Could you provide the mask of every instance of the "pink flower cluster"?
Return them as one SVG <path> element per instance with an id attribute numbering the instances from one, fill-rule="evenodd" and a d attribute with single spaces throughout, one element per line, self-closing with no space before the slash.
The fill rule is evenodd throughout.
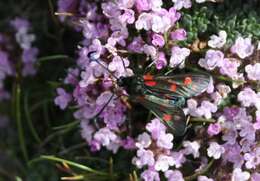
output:
<path id="1" fill-rule="evenodd" d="M 205 51 L 205 55 L 198 60 L 194 67 L 202 68 L 214 77 L 209 86 L 207 92 L 199 97 L 188 99 L 184 110 L 186 115 L 190 117 L 188 132 L 194 132 L 192 137 L 187 134 L 177 146 L 177 141 L 172 134 L 167 132 L 167 128 L 156 117 L 146 124 L 145 131 L 137 135 L 132 135 L 128 126 L 127 118 L 128 104 L 121 98 L 128 93 L 115 85 L 117 78 L 131 76 L 135 72 L 131 68 L 134 61 L 131 55 L 142 56 L 143 65 L 148 62 L 158 72 L 164 69 L 185 69 L 189 55 L 193 53 L 191 48 L 180 46 L 180 41 L 185 41 L 187 34 L 185 30 L 176 25 L 181 18 L 181 8 L 191 8 L 191 0 L 174 0 L 171 7 L 164 8 L 162 0 L 122 0 L 103 2 L 100 7 L 93 3 L 86 3 L 80 6 L 81 1 L 73 0 L 67 1 L 59 0 L 59 11 L 79 12 L 85 17 L 80 19 L 80 29 L 84 38 L 79 44 L 77 64 L 77 68 L 70 68 L 64 82 L 63 88 L 58 88 L 55 103 L 63 110 L 72 105 L 77 107 L 73 117 L 80 120 L 81 134 L 92 151 L 98 151 L 104 147 L 116 154 L 119 149 L 135 150 L 136 154 L 131 161 L 140 171 L 141 179 L 148 181 L 158 181 L 163 177 L 171 181 L 183 181 L 188 174 L 184 171 L 187 165 L 202 173 L 197 179 L 201 181 L 209 181 L 225 179 L 234 181 L 259 180 L 260 173 L 256 172 L 260 162 L 259 132 L 260 126 L 260 95 L 257 84 L 260 79 L 260 64 L 251 59 L 253 54 L 257 51 L 250 37 L 238 36 L 231 47 L 226 44 L 229 35 L 223 30 L 219 31 L 217 35 L 210 36 Z M 210 173 L 203 171 L 214 160 L 218 160 L 219 167 L 213 168 L 217 171 Z M 199 3 L 205 2 L 196 0 Z"/>
<path id="2" fill-rule="evenodd" d="M 10 35 L 6 33 L 0 33 L 0 100 L 7 99 L 9 98 L 9 93 L 5 90 L 4 85 L 5 79 L 10 76 L 14 76 L 18 73 L 16 67 L 21 60 L 21 75 L 24 76 L 34 75 L 36 73 L 35 64 L 37 57 L 38 53 L 38 49 L 32 45 L 35 40 L 35 35 L 30 33 L 30 29 L 31 29 L 29 21 L 22 18 L 18 17 L 10 21 L 10 26 L 13 34 Z M 13 55 L 18 45 L 21 52 L 21 55 Z M 12 41 L 14 38 L 15 42 Z"/>

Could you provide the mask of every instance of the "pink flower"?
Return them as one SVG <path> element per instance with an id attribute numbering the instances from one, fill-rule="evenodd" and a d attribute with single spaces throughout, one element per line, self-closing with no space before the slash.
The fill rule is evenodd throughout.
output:
<path id="1" fill-rule="evenodd" d="M 172 40 L 176 40 L 181 41 L 186 39 L 187 38 L 187 34 L 185 30 L 183 29 L 178 29 L 173 32 L 171 32 L 171 38 Z"/>
<path id="2" fill-rule="evenodd" d="M 62 88 L 57 88 L 57 90 L 56 90 L 58 94 L 58 95 L 55 99 L 54 101 L 56 105 L 57 105 L 61 108 L 60 109 L 64 110 L 68 105 L 71 100 L 72 100 L 72 96 L 68 93 Z"/>
<path id="3" fill-rule="evenodd" d="M 120 21 L 123 23 L 133 24 L 135 20 L 135 12 L 133 10 L 129 9 L 125 9 L 123 14 L 119 17 Z"/>
<path id="4" fill-rule="evenodd" d="M 102 128 L 98 130 L 94 135 L 94 139 L 102 145 L 105 146 L 109 146 L 111 143 L 112 142 L 116 140 L 117 139 L 117 135 L 109 129 L 107 128 Z"/>
<path id="5" fill-rule="evenodd" d="M 164 172 L 168 170 L 170 166 L 173 166 L 174 161 L 172 157 L 164 155 L 159 155 L 156 162 L 155 163 L 155 170 L 159 171 L 163 171 Z"/>
<path id="6" fill-rule="evenodd" d="M 112 61 L 112 62 L 109 63 L 108 68 L 110 71 L 114 72 L 115 76 L 118 77 L 125 76 L 129 76 L 133 74 L 132 70 L 126 67 L 130 66 L 128 65 L 130 64 L 128 59 L 120 57 L 121 56 L 115 56 Z"/>
<path id="7" fill-rule="evenodd" d="M 152 136 L 153 139 L 158 139 L 161 134 L 161 133 L 165 133 L 166 129 L 166 127 L 161 122 L 159 119 L 155 118 L 156 119 L 151 120 L 151 122 L 146 125 L 146 130 L 150 132 Z"/>
<path id="8" fill-rule="evenodd" d="M 184 181 L 184 179 L 182 173 L 178 170 L 173 170 L 175 171 L 171 170 L 169 170 L 165 172 L 165 176 L 168 180 L 169 181 Z"/>
<path id="9" fill-rule="evenodd" d="M 222 153 L 223 154 L 225 151 L 224 147 L 215 142 L 211 142 L 209 148 L 207 150 L 207 154 L 209 157 L 213 157 L 215 159 L 219 159 Z"/>
<path id="10" fill-rule="evenodd" d="M 243 172 L 240 168 L 235 168 L 233 171 L 231 181 L 247 181 L 250 177 L 250 173 L 246 171 Z"/>
<path id="11" fill-rule="evenodd" d="M 231 52 L 238 55 L 241 59 L 243 59 L 253 54 L 254 48 L 254 47 L 251 42 L 251 38 L 246 38 L 238 37 L 235 42 L 235 43 L 231 48 Z"/>
<path id="12" fill-rule="evenodd" d="M 183 144 L 184 149 L 185 147 L 184 151 L 185 155 L 187 155 L 192 154 L 194 158 L 198 158 L 200 154 L 199 152 L 200 146 L 200 144 L 196 141 L 190 142 L 192 141 L 184 141 Z"/>
<path id="13" fill-rule="evenodd" d="M 260 179 L 260 173 L 255 172 L 255 174 L 254 172 L 251 176 L 251 181 L 259 181 Z"/>
<path id="14" fill-rule="evenodd" d="M 82 120 L 80 123 L 81 130 L 81 134 L 82 138 L 84 138 L 90 145 L 93 137 L 92 134 L 93 134 L 95 130 L 93 126 L 89 124 L 89 121 L 87 120 Z"/>
<path id="15" fill-rule="evenodd" d="M 205 58 L 201 58 L 198 63 L 199 63 L 200 66 L 208 70 L 212 70 L 217 67 L 221 67 L 222 63 L 223 63 L 224 55 L 221 51 L 217 50 L 208 50 L 206 53 L 206 54 Z"/>
<path id="16" fill-rule="evenodd" d="M 185 156 L 184 155 L 183 150 L 182 150 L 178 152 L 172 152 L 172 154 L 171 155 L 174 161 L 173 164 L 176 168 L 180 168 L 186 160 Z"/>
<path id="17" fill-rule="evenodd" d="M 138 136 L 137 140 L 136 147 L 141 148 L 147 148 L 151 145 L 152 141 L 150 135 L 147 133 L 146 132 L 142 133 L 142 134 Z"/>
<path id="18" fill-rule="evenodd" d="M 139 30 L 143 29 L 147 31 L 151 29 L 152 27 L 152 21 L 153 15 L 149 13 L 141 13 L 138 18 L 136 22 L 135 21 L 135 26 L 137 30 Z"/>
<path id="19" fill-rule="evenodd" d="M 136 0 L 135 5 L 136 3 L 136 7 L 139 12 L 143 11 L 147 11 L 150 10 L 150 2 L 149 1 L 151 0 Z"/>
<path id="20" fill-rule="evenodd" d="M 221 127 L 219 123 L 213 123 L 215 124 L 210 124 L 208 128 L 207 133 L 211 136 L 218 135 L 220 133 L 221 129 Z"/>
<path id="21" fill-rule="evenodd" d="M 213 179 L 209 178 L 206 176 L 199 176 L 198 179 L 198 181 L 215 181 Z"/>
<path id="22" fill-rule="evenodd" d="M 208 42 L 209 47 L 214 48 L 222 48 L 226 42 L 227 34 L 226 32 L 222 30 L 223 31 L 219 31 L 218 35 L 219 36 L 215 35 L 210 36 L 210 40 Z"/>
<path id="23" fill-rule="evenodd" d="M 212 113 L 215 113 L 217 110 L 217 106 L 214 104 L 208 101 L 202 101 L 201 105 L 198 109 L 198 111 L 197 109 L 198 113 L 202 116 L 205 116 L 206 119 L 210 119 L 212 117 Z"/>
<path id="24" fill-rule="evenodd" d="M 149 170 L 144 170 L 146 171 L 142 172 L 141 177 L 144 181 L 160 181 L 159 173 L 156 171 L 151 169 L 147 169 Z"/>
<path id="25" fill-rule="evenodd" d="M 256 80 L 254 81 L 259 80 L 260 80 L 260 63 L 255 63 L 257 64 L 251 65 L 250 64 L 245 67 L 245 70 L 249 79 L 252 80 Z"/>
<path id="26" fill-rule="evenodd" d="M 137 157 L 134 157 L 132 161 L 132 163 L 136 165 L 139 168 L 141 168 L 146 165 L 150 166 L 154 165 L 155 161 L 154 159 L 154 155 L 152 151 L 151 150 L 139 149 L 137 152 Z"/>
<path id="27" fill-rule="evenodd" d="M 236 59 L 224 58 L 224 59 L 220 68 L 220 73 L 224 75 L 226 75 L 233 79 L 237 79 L 239 76 L 238 71 L 237 73 L 238 69 L 239 65 L 240 67 L 240 62 L 237 60 Z"/>
<path id="28" fill-rule="evenodd" d="M 168 66 L 173 67 L 175 67 L 179 65 L 184 64 L 184 60 L 190 55 L 190 50 L 186 48 L 181 48 L 177 46 L 174 46 L 171 50 L 172 54 L 170 60 L 170 65 Z"/>
<path id="29" fill-rule="evenodd" d="M 157 142 L 157 146 L 163 148 L 167 149 L 171 149 L 173 146 L 173 142 L 172 144 L 173 139 L 173 135 L 169 133 L 165 134 L 167 133 L 161 133 L 158 138 L 156 144 Z"/>
<path id="30" fill-rule="evenodd" d="M 157 49 L 153 46 L 145 44 L 143 47 L 143 50 L 146 55 L 151 57 L 153 59 L 151 60 L 156 60 L 157 56 Z"/>
<path id="31" fill-rule="evenodd" d="M 153 34 L 152 39 L 152 44 L 155 46 L 163 47 L 165 43 L 164 38 L 162 35 L 158 34 Z"/>
<path id="32" fill-rule="evenodd" d="M 174 3 L 174 8 L 178 10 L 182 9 L 183 8 L 187 8 L 185 9 L 191 8 L 192 3 L 191 2 L 190 0 L 172 0 Z"/>
<path id="33" fill-rule="evenodd" d="M 163 68 L 167 65 L 167 62 L 164 52 L 159 52 L 157 58 L 155 62 L 156 68 L 159 70 Z"/>
<path id="34" fill-rule="evenodd" d="M 243 106 L 248 107 L 252 105 L 254 105 L 256 98 L 256 94 L 251 88 L 247 87 L 248 88 L 244 88 L 238 95 L 238 101 L 240 101 L 241 102 Z"/>

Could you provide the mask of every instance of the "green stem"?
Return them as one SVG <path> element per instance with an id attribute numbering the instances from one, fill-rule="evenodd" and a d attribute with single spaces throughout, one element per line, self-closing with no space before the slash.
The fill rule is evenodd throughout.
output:
<path id="1" fill-rule="evenodd" d="M 16 86 L 16 91 L 15 98 L 16 96 L 15 103 L 15 108 L 16 114 L 15 112 L 17 125 L 18 130 L 19 140 L 20 146 L 23 156 L 27 163 L 28 159 L 28 156 L 25 142 L 23 129 L 21 119 L 21 89 L 19 83 L 17 83 Z"/>
<path id="2" fill-rule="evenodd" d="M 35 140 L 39 143 L 41 143 L 41 140 L 32 122 L 31 115 L 29 110 L 28 101 L 28 95 L 27 93 L 24 99 L 24 109 L 27 122 L 32 135 Z"/>
<path id="3" fill-rule="evenodd" d="M 73 166 L 85 171 L 90 172 L 95 174 L 104 176 L 108 176 L 109 174 L 104 172 L 98 171 L 84 165 L 80 164 L 67 160 L 60 158 L 55 157 L 55 156 L 48 155 L 44 155 L 39 158 L 43 159 L 59 162 L 65 163 L 69 165 Z"/>
<path id="4" fill-rule="evenodd" d="M 207 171 L 208 173 L 208 171 L 213 164 L 214 163 L 214 159 L 212 159 L 207 166 L 203 169 L 190 176 L 184 177 L 184 180 L 187 181 L 191 181 L 195 179 L 200 175 L 202 175 L 206 173 Z"/>
<path id="5" fill-rule="evenodd" d="M 214 123 L 217 121 L 213 119 L 197 118 L 192 118 L 191 117 L 190 122 L 197 122 L 210 123 Z"/>
<path id="6" fill-rule="evenodd" d="M 62 59 L 66 59 L 70 58 L 66 55 L 50 55 L 52 56 L 47 56 L 39 58 L 37 61 L 39 63 L 41 63 L 45 61 L 52 60 Z"/>

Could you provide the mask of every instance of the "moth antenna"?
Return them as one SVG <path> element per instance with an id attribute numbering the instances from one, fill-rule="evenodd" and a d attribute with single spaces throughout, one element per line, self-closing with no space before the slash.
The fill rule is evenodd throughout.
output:
<path id="1" fill-rule="evenodd" d="M 101 109 L 93 118 L 94 119 L 98 117 L 104 110 L 111 101 L 113 98 L 115 94 L 113 92 L 109 99 L 104 105 Z"/>
<path id="2" fill-rule="evenodd" d="M 112 73 L 114 72 L 111 72 L 108 68 L 98 61 L 99 60 L 90 55 L 94 55 L 92 54 L 97 52 L 96 51 L 93 51 L 89 52 L 87 56 L 89 57 L 89 59 L 96 62 L 102 67 L 109 72 L 111 76 L 115 78 L 117 80 L 119 79 Z"/>
<path id="3" fill-rule="evenodd" d="M 144 74 L 146 74 L 149 68 L 153 65 L 154 65 L 155 61 L 152 61 L 145 69 Z"/>

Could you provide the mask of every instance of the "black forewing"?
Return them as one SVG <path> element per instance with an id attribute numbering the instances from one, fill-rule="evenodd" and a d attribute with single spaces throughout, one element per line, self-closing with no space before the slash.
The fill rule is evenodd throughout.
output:
<path id="1" fill-rule="evenodd" d="M 204 92 L 208 87 L 211 80 L 211 76 L 207 74 L 197 73 L 192 73 L 188 74 L 171 75 L 163 76 L 154 76 L 152 81 L 156 82 L 155 83 L 155 84 L 151 86 L 145 83 L 150 81 L 152 80 L 144 80 L 144 87 L 153 95 L 166 97 L 170 99 L 172 99 L 175 97 L 182 97 L 187 98 L 191 97 L 196 96 Z M 188 82 L 190 78 L 191 82 Z"/>

